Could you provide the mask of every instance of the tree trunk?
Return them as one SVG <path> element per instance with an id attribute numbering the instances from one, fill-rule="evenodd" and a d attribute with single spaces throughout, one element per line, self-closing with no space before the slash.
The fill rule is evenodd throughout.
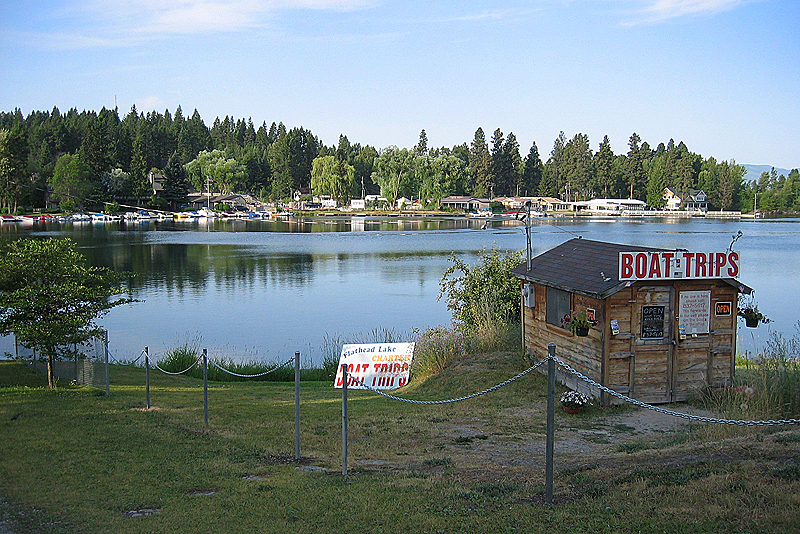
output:
<path id="1" fill-rule="evenodd" d="M 54 359 L 52 353 L 47 353 L 47 370 L 48 386 L 50 389 L 54 389 L 54 379 L 53 368 L 54 364 L 53 363 Z"/>

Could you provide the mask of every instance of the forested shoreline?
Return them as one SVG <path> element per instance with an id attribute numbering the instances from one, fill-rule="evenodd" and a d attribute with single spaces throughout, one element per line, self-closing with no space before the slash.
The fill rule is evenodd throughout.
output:
<path id="1" fill-rule="evenodd" d="M 663 191 L 668 186 L 682 196 L 692 188 L 706 192 L 711 209 L 753 211 L 755 201 L 758 211 L 800 211 L 800 177 L 796 168 L 786 176 L 764 172 L 757 182 L 744 181 L 746 169 L 734 161 L 719 160 L 691 152 L 683 142 L 663 141 L 654 147 L 633 133 L 624 152 L 615 153 L 606 135 L 594 151 L 587 135 L 579 133 L 569 139 L 561 131 L 548 155 L 542 156 L 535 141 L 523 158 L 516 135 L 496 129 L 489 140 L 480 126 L 470 141 L 451 147 L 429 147 L 425 130 L 421 131 L 418 143 L 409 149 L 390 146 L 381 148 L 353 143 L 343 133 L 336 144 L 327 145 L 309 130 L 273 122 L 256 127 L 251 119 L 216 118 L 209 128 L 196 110 L 187 118 L 179 106 L 174 113 L 140 112 L 134 107 L 122 117 L 115 108 L 96 111 L 34 111 L 25 116 L 18 110 L 0 113 L 0 210 L 6 213 L 45 208 L 48 190 L 64 210 L 97 209 L 107 203 L 131 203 L 165 209 L 179 207 L 189 191 L 204 191 L 208 184 L 214 192 L 250 194 L 262 200 L 285 201 L 300 189 L 328 195 L 342 203 L 376 193 L 392 201 L 401 197 L 421 198 L 434 208 L 448 195 L 471 195 L 481 197 L 520 196 L 547 196 L 569 201 L 597 198 L 633 198 L 646 201 L 651 208 L 664 206 Z M 151 171 L 163 176 L 163 189 L 154 194 L 148 175 Z"/>

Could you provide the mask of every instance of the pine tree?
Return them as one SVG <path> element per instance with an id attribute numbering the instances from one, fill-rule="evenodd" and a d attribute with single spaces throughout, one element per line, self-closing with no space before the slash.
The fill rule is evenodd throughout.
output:
<path id="1" fill-rule="evenodd" d="M 543 164 L 540 158 L 536 143 L 534 142 L 525 160 L 520 191 L 520 194 L 524 196 L 532 196 L 537 192 L 540 181 L 541 182 L 543 170 Z"/>
<path id="2" fill-rule="evenodd" d="M 640 143 L 641 139 L 638 134 L 633 133 L 629 140 L 629 151 L 627 155 L 627 162 L 625 175 L 627 184 L 629 188 L 629 199 L 642 199 L 645 185 L 644 158 Z"/>
<path id="3" fill-rule="evenodd" d="M 413 149 L 415 154 L 419 155 L 423 155 L 428 153 L 428 140 L 426 132 L 424 129 L 422 129 L 419 136 L 419 140 L 417 144 Z"/>
<path id="4" fill-rule="evenodd" d="M 596 178 L 602 197 L 606 198 L 610 198 L 615 195 L 614 186 L 615 182 L 614 175 L 614 161 L 615 157 L 611 148 L 607 134 L 600 143 L 598 152 L 594 155 L 594 165 Z"/>
<path id="5" fill-rule="evenodd" d="M 491 159 L 483 130 L 479 127 L 476 131 L 472 142 L 470 146 L 469 159 L 469 169 L 474 186 L 472 194 L 481 197 L 489 196 L 491 184 L 490 169 Z"/>
<path id="6" fill-rule="evenodd" d="M 181 162 L 179 153 L 175 152 L 169 159 L 163 171 L 164 177 L 163 188 L 159 195 L 162 198 L 167 201 L 172 209 L 176 209 L 181 203 L 185 202 L 189 188 L 188 177 L 186 170 Z"/>

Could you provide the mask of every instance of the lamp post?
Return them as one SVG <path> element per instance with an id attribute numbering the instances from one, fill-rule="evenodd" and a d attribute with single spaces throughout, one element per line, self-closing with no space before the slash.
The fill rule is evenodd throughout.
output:
<path id="1" fill-rule="evenodd" d="M 527 200 L 525 203 L 526 211 L 526 218 L 525 222 L 526 230 L 526 251 L 527 267 L 527 271 L 531 271 L 531 258 L 532 254 L 531 245 L 530 225 L 531 211 L 531 201 Z"/>

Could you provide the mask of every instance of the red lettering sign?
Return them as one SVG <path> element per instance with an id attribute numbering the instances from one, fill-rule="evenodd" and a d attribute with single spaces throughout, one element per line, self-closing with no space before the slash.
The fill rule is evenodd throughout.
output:
<path id="1" fill-rule="evenodd" d="M 619 280 L 655 280 L 688 279 L 730 278 L 739 276 L 739 254 L 733 251 L 719 252 L 632 252 L 619 252 Z"/>

